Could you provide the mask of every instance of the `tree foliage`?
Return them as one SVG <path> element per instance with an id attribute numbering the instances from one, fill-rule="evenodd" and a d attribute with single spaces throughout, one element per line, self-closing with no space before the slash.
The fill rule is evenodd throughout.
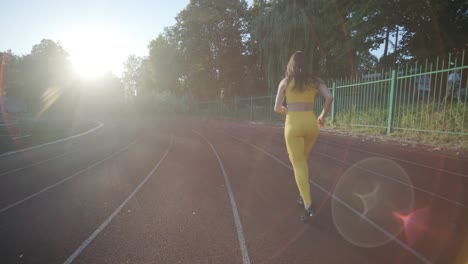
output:
<path id="1" fill-rule="evenodd" d="M 74 73 L 69 60 L 67 51 L 60 43 L 44 38 L 41 42 L 33 46 L 30 53 L 22 56 L 17 55 L 10 51 L 7 51 L 7 56 L 4 75 L 4 83 L 3 96 L 12 96 L 21 98 L 26 102 L 28 110 L 33 113 L 40 114 L 50 111 L 65 113 L 73 112 L 79 103 L 85 102 L 81 101 L 82 91 L 87 90 L 88 95 L 92 95 L 88 99 L 92 97 L 97 97 L 97 93 L 91 93 L 91 91 L 99 91 L 101 101 L 106 98 L 115 98 L 124 94 L 119 95 L 119 90 L 124 91 L 117 77 L 110 74 L 104 76 L 98 80 L 92 81 L 82 81 Z"/>
<path id="2" fill-rule="evenodd" d="M 143 83 L 152 83 L 154 91 L 170 91 L 175 94 L 188 93 L 200 98 L 213 98 L 221 95 L 228 96 L 238 95 L 240 91 L 239 87 L 245 87 L 244 76 L 247 70 L 246 42 L 247 36 L 247 5 L 245 1 L 222 0 L 218 1 L 200 0 L 192 0 L 176 17 L 176 24 L 168 28 L 149 44 L 149 56 L 145 71 L 152 74 L 145 77 Z"/>
<path id="3" fill-rule="evenodd" d="M 134 96 L 138 94 L 137 87 L 141 73 L 141 69 L 143 60 L 144 59 L 135 55 L 130 55 L 124 63 L 124 70 L 122 74 L 122 81 L 125 86 L 125 92 L 126 96 Z"/>
<path id="4" fill-rule="evenodd" d="M 288 59 L 295 50 L 303 50 L 309 57 L 312 74 L 327 79 L 372 72 L 381 68 L 391 67 L 398 63 L 438 56 L 461 51 L 467 47 L 468 14 L 466 1 L 456 0 L 443 1 L 429 0 L 404 1 L 400 0 L 255 0 L 249 9 L 244 1 L 230 1 L 192 0 L 176 17 L 176 24 L 168 28 L 149 44 L 149 55 L 143 80 L 145 86 L 158 91 L 170 91 L 176 94 L 188 93 L 200 99 L 229 98 L 240 96 L 271 93 L 275 91 L 279 81 L 283 76 Z M 384 53 L 379 59 L 370 52 L 386 47 Z"/>
<path id="5" fill-rule="evenodd" d="M 148 53 L 145 57 L 130 56 L 124 64 L 123 80 L 127 96 L 147 97 L 159 94 L 163 98 L 187 98 L 195 98 L 203 100 L 222 99 L 272 93 L 277 89 L 278 82 L 283 76 L 288 59 L 295 50 L 302 50 L 309 56 L 311 73 L 326 80 L 349 75 L 363 74 L 384 68 L 392 67 L 399 63 L 459 53 L 468 47 L 468 2 L 461 0 L 411 0 L 255 0 L 249 8 L 245 0 L 190 0 L 188 4 L 175 18 L 175 24 L 168 27 L 148 44 Z M 75 88 L 91 87 L 92 91 L 102 85 L 116 87 L 105 91 L 112 96 L 123 96 L 123 89 L 114 76 L 108 75 L 102 80 L 94 82 L 79 82 L 72 72 L 66 49 L 58 42 L 45 39 L 33 46 L 30 53 L 20 56 L 8 51 L 4 80 L 4 94 L 24 97 L 32 109 L 42 109 L 44 96 L 52 93 L 60 98 L 79 98 Z M 371 52 L 385 46 L 383 55 L 378 58 Z"/>

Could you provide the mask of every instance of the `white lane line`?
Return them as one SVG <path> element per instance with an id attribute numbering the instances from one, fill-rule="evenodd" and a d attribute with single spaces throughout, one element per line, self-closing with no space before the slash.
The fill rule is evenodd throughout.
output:
<path id="1" fill-rule="evenodd" d="M 364 149 L 348 146 L 347 147 L 349 148 L 357 151 L 379 156 L 391 159 L 397 161 L 399 161 L 419 166 L 435 170 L 440 171 L 459 176 L 468 178 L 468 175 L 466 174 L 461 173 L 444 169 L 434 167 L 420 163 L 415 162 L 401 159 L 397 158 L 397 157 L 381 154 L 374 152 L 363 150 Z M 326 145 L 345 146 L 347 146 L 346 145 L 334 142 L 333 143 L 329 142 L 317 141 L 317 143 Z M 257 125 L 237 125 L 238 126 L 242 126 L 252 128 L 257 128 Z M 456 160 L 456 158 L 452 157 L 447 157 L 447 158 L 452 160 Z M 284 124 L 283 126 L 279 127 L 280 128 L 284 128 Z M 276 126 L 269 126 L 272 127 L 278 127 Z"/>
<path id="2" fill-rule="evenodd" d="M 427 168 L 434 170 L 443 172 L 463 177 L 468 178 L 468 175 L 466 174 L 461 173 L 444 169 L 438 168 L 423 164 L 407 160 L 400 159 L 395 157 L 368 151 L 358 148 L 352 147 L 348 147 L 351 149 L 356 150 L 356 151 L 365 153 L 378 156 L 383 157 L 397 161 L 398 161 Z M 344 145 L 337 143 L 329 143 L 321 142 L 322 144 L 329 145 L 340 146 L 344 146 Z"/>
<path id="3" fill-rule="evenodd" d="M 164 154 L 157 164 L 153 168 L 149 173 L 143 180 L 135 189 L 124 201 L 101 225 L 77 248 L 63 264 L 68 264 L 73 262 L 82 252 L 97 236 L 101 232 L 106 228 L 106 227 L 132 198 L 154 173 L 158 168 L 167 155 L 172 146 L 173 142 L 173 135 L 171 135 L 170 143 Z"/>
<path id="4" fill-rule="evenodd" d="M 138 141 L 136 140 L 135 140 L 123 148 L 116 152 L 86 168 L 64 179 L 37 192 L 21 200 L 7 206 L 1 209 L 0 210 L 0 214 L 18 205 L 39 195 L 65 182 L 99 165 L 117 155 L 129 148 L 132 145 Z"/>
<path id="5" fill-rule="evenodd" d="M 336 158 L 327 154 L 317 151 L 314 152 L 318 154 L 324 156 L 328 158 L 348 165 L 358 168 L 362 170 L 382 177 L 405 186 L 409 188 L 415 189 L 442 200 L 444 200 L 453 204 L 461 207 L 468 208 L 468 206 L 464 204 L 459 202 L 429 191 L 425 189 L 414 186 L 411 185 L 402 181 L 397 180 L 372 170 L 367 169 L 360 166 L 357 166 L 351 163 Z"/>
<path id="6" fill-rule="evenodd" d="M 357 215 L 362 219 L 375 228 L 381 232 L 389 238 L 395 242 L 401 247 L 412 254 L 424 263 L 428 264 L 432 262 L 428 260 L 428 259 L 400 240 L 392 234 L 374 222 L 345 202 L 328 191 L 318 184 L 309 179 L 310 183 L 323 192 L 328 194 L 334 199 L 347 208 Z M 284 166 L 293 171 L 293 168 L 272 154 L 259 147 L 244 140 L 238 138 L 234 136 L 230 135 L 231 137 L 252 147 L 260 151 L 273 159 Z"/>
<path id="7" fill-rule="evenodd" d="M 52 157 L 48 159 L 43 160 L 35 163 L 30 164 L 26 166 L 18 168 L 8 171 L 0 173 L 0 176 L 8 175 L 9 174 L 20 171 L 26 169 L 36 166 L 40 165 L 47 162 L 67 155 L 75 152 L 79 150 L 80 149 L 79 147 L 69 151 L 67 151 L 58 155 Z"/>
<path id="8" fill-rule="evenodd" d="M 65 141 L 71 139 L 75 138 L 80 137 L 93 132 L 103 127 L 105 125 L 97 120 L 98 126 L 95 127 L 89 130 L 82 133 L 65 138 L 58 140 L 46 143 L 31 147 L 14 151 L 8 152 L 1 154 L 0 153 L 0 157 L 16 154 L 31 150 L 49 145 Z"/>
<path id="9" fill-rule="evenodd" d="M 221 160 L 216 150 L 212 144 L 203 135 L 193 130 L 192 131 L 196 134 L 205 140 L 207 144 L 208 144 L 215 155 L 217 159 L 219 165 L 222 171 L 227 188 L 233 213 L 236 229 L 241 251 L 243 263 L 246 264 L 250 264 L 250 260 L 244 234 L 239 215 L 237 207 L 228 176 Z"/>
<path id="10" fill-rule="evenodd" d="M 355 167 L 367 172 L 380 176 L 389 180 L 400 184 L 407 187 L 407 188 L 411 188 L 417 190 L 426 194 L 453 204 L 464 208 L 468 208 L 468 205 L 466 205 L 458 201 L 453 200 L 422 188 L 415 186 L 413 186 L 409 184 L 392 178 L 380 173 L 364 168 L 360 166 L 357 166 L 344 160 L 339 159 L 319 151 L 314 150 L 313 153 L 315 153 L 336 161 Z M 240 139 L 235 137 L 235 136 L 225 133 L 229 136 L 237 140 L 241 140 Z"/>
<path id="11" fill-rule="evenodd" d="M 25 135 L 23 136 L 14 137 L 11 139 L 15 140 L 24 138 L 32 136 L 30 135 Z"/>

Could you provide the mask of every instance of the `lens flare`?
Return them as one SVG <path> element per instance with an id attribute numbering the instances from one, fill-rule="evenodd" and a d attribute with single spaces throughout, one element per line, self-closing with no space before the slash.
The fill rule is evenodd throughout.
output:
<path id="1" fill-rule="evenodd" d="M 398 219 L 402 221 L 404 228 L 404 232 L 408 245 L 412 245 L 424 236 L 428 229 L 429 224 L 429 220 L 430 210 L 427 208 L 420 208 L 422 209 L 417 209 L 406 215 L 402 213 L 398 212 L 393 212 L 393 215 Z"/>
<path id="2" fill-rule="evenodd" d="M 52 88 L 48 88 L 43 94 L 41 98 L 41 107 L 38 113 L 38 115 L 42 115 L 45 112 L 58 100 L 62 93 L 62 90 L 58 88 L 54 88 L 50 87 Z"/>
<path id="3" fill-rule="evenodd" d="M 340 177 L 335 187 L 333 194 L 343 202 L 354 209 L 354 212 L 339 202 L 335 199 L 332 200 L 332 215 L 335 226 L 342 237 L 349 242 L 359 247 L 370 248 L 378 247 L 388 243 L 403 232 L 404 225 L 400 218 L 395 218 L 394 212 L 400 212 L 401 215 L 408 214 L 413 211 L 414 201 L 414 193 L 413 186 L 405 170 L 395 162 L 389 159 L 373 157 L 359 161 L 351 167 L 346 170 L 344 174 Z M 385 234 L 367 222 L 370 221 L 388 232 Z"/>
<path id="4" fill-rule="evenodd" d="M 363 204 L 364 208 L 363 215 L 367 215 L 368 212 L 373 209 L 378 205 L 379 199 L 378 193 L 380 186 L 379 184 L 375 184 L 374 190 L 370 192 L 365 194 L 355 193 L 353 194 L 360 198 Z"/>

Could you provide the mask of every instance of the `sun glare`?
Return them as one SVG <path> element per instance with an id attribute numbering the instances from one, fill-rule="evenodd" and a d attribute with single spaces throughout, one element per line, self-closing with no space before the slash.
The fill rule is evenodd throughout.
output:
<path id="1" fill-rule="evenodd" d="M 72 62 L 73 66 L 73 70 L 80 76 L 84 78 L 95 78 L 100 76 L 110 70 L 110 68 L 107 62 L 105 57 L 98 53 L 94 52 L 90 50 L 84 50 L 81 52 L 76 52 L 74 56 L 71 57 Z"/>
<path id="2" fill-rule="evenodd" d="M 123 37 L 118 35 L 107 29 L 94 29 L 78 30 L 74 29 L 67 32 L 63 38 L 63 44 L 70 54 L 70 59 L 76 74 L 83 78 L 89 79 L 98 78 L 106 73 L 111 72 L 118 74 L 122 66 L 122 62 L 125 58 L 128 46 Z"/>

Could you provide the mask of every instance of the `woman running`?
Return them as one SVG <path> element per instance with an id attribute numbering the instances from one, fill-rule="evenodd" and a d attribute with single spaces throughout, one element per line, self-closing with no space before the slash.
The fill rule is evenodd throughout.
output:
<path id="1" fill-rule="evenodd" d="M 305 211 L 301 216 L 301 221 L 306 221 L 315 214 L 311 201 L 309 178 L 309 171 L 307 160 L 309 154 L 319 134 L 319 126 L 325 125 L 325 118 L 330 109 L 333 99 L 329 90 L 321 79 L 313 76 L 308 72 L 305 54 L 300 51 L 296 51 L 291 57 L 287 66 L 285 77 L 279 84 L 274 110 L 279 113 L 286 115 L 285 130 L 285 139 L 289 158 L 293 166 L 295 178 L 301 197 L 298 201 L 304 205 Z M 315 94 L 318 90 L 325 100 L 323 111 L 317 119 L 315 116 L 313 110 Z M 283 102 L 286 97 L 287 107 L 283 106 Z"/>

